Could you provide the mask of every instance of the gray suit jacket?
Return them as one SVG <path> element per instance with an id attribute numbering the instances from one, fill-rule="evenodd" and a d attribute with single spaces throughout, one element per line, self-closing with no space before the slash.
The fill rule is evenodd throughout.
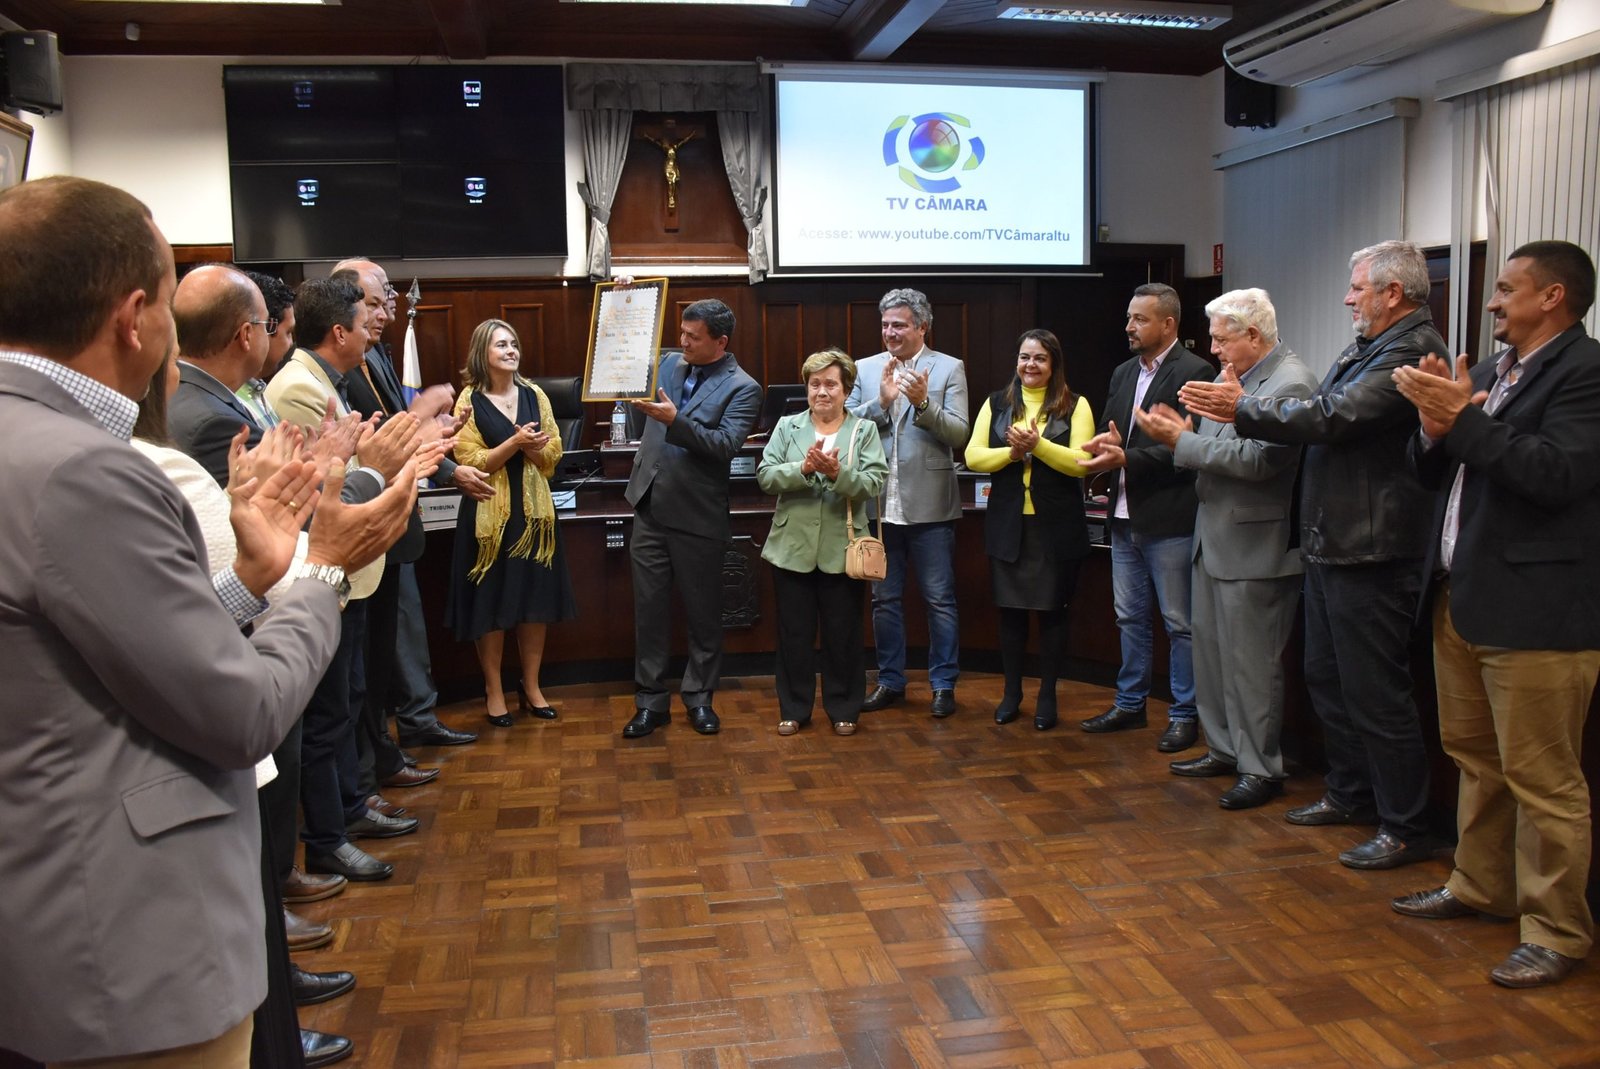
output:
<path id="1" fill-rule="evenodd" d="M 650 517 L 664 527 L 703 537 L 725 540 L 731 535 L 728 481 L 731 461 L 752 431 L 761 409 L 762 389 L 740 366 L 730 352 L 701 382 L 670 425 L 647 419 L 624 496 L 635 508 L 648 492 Z M 657 384 L 676 402 L 690 367 L 677 352 L 663 358 Z"/>
<path id="2" fill-rule="evenodd" d="M 957 358 L 927 348 L 914 362 L 918 370 L 928 370 L 928 408 L 919 414 L 907 404 L 897 422 L 880 402 L 882 378 L 892 358 L 886 351 L 858 362 L 856 380 L 846 404 L 851 413 L 875 423 L 879 430 L 883 451 L 897 475 L 902 509 L 907 523 L 943 522 L 960 518 L 962 504 L 955 469 L 954 450 L 964 448 L 970 433 L 965 365 Z M 893 446 L 898 431 L 898 457 Z"/>
<path id="3" fill-rule="evenodd" d="M 212 1039 L 250 1014 L 265 996 L 266 971 L 254 763 L 280 744 L 333 655 L 339 634 L 338 597 L 324 582 L 298 580 L 247 640 L 216 598 L 196 517 L 175 485 L 153 464 L 107 432 L 68 394 L 36 371 L 0 362 L 0 479 L 7 501 L 0 513 L 0 644 L 9 665 L 0 701 L 0 960 L 0 1045 L 43 1061 L 88 1059 L 175 1047 Z"/>
<path id="4" fill-rule="evenodd" d="M 1181 434 L 1173 454 L 1177 468 L 1197 470 L 1196 489 L 1199 499 L 1194 538 L 1194 555 L 1213 578 L 1224 580 L 1263 579 L 1299 574 L 1304 571 L 1294 530 L 1293 501 L 1302 447 L 1239 438 L 1233 425 L 1198 419 L 1197 430 Z M 1248 396 L 1310 398 L 1319 383 L 1298 357 L 1280 343 L 1243 377 L 1240 383 Z"/>
<path id="5" fill-rule="evenodd" d="M 223 384 L 200 367 L 179 361 L 180 384 L 169 405 L 168 430 L 174 444 L 183 452 L 194 458 L 223 486 L 227 485 L 229 452 L 232 440 L 242 424 L 251 428 L 246 448 L 253 448 L 261 440 L 262 430 L 248 408 Z"/>

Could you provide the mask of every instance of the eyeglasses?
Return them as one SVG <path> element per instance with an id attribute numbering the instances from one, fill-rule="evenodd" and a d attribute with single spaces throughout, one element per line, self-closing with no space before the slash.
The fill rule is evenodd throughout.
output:
<path id="1" fill-rule="evenodd" d="M 385 284 L 384 289 L 384 298 L 389 299 L 397 297 L 399 291 L 391 284 Z"/>
<path id="2" fill-rule="evenodd" d="M 274 317 L 269 317 L 265 319 L 253 319 L 246 321 L 252 325 L 263 325 L 268 336 L 275 336 L 281 321 Z"/>

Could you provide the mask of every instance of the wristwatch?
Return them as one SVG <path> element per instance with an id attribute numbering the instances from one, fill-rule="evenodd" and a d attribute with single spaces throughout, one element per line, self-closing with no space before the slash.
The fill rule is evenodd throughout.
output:
<path id="1" fill-rule="evenodd" d="M 304 560 L 291 569 L 291 574 L 294 579 L 309 578 L 324 582 L 335 590 L 339 598 L 339 607 L 342 612 L 347 604 L 350 596 L 351 586 L 343 567 L 331 564 L 313 564 Z"/>
<path id="2" fill-rule="evenodd" d="M 923 401 L 916 405 L 915 409 L 918 414 L 925 412 L 929 406 L 929 400 L 926 396 Z"/>

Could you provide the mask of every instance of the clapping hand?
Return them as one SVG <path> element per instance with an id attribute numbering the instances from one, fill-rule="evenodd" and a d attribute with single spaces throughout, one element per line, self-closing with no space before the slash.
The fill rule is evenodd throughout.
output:
<path id="1" fill-rule="evenodd" d="M 806 474 L 817 473 L 830 480 L 836 480 L 840 472 L 840 465 L 837 448 L 830 450 L 823 450 L 821 438 L 808 449 L 802 462 L 802 472 Z"/>
<path id="2" fill-rule="evenodd" d="M 1472 392 L 1466 353 L 1457 357 L 1455 374 L 1452 378 L 1450 367 L 1445 359 L 1432 352 L 1421 358 L 1416 368 L 1401 366 L 1391 374 L 1400 393 L 1417 407 L 1424 434 L 1435 440 L 1444 438 L 1452 428 L 1460 413 L 1469 405 L 1483 405 L 1489 396 L 1487 391 Z"/>
<path id="3" fill-rule="evenodd" d="M 1192 431 L 1194 427 L 1192 418 L 1182 416 L 1170 406 L 1159 402 L 1147 412 L 1139 409 L 1134 410 L 1133 415 L 1137 424 L 1146 435 L 1170 448 L 1175 448 L 1178 439 L 1184 431 Z"/>
<path id="4" fill-rule="evenodd" d="M 1037 446 L 1040 438 L 1037 428 L 1032 425 L 1015 424 L 1007 428 L 1006 439 L 1010 449 L 1011 461 L 1017 461 L 1032 453 Z"/>
<path id="5" fill-rule="evenodd" d="M 1122 447 L 1123 439 L 1114 421 L 1108 421 L 1108 430 L 1091 438 L 1082 447 L 1089 455 L 1089 459 L 1083 463 L 1084 470 L 1092 474 L 1122 468 L 1126 463 L 1126 456 Z"/>
<path id="6" fill-rule="evenodd" d="M 1232 362 L 1225 362 L 1221 374 L 1216 380 L 1209 382 L 1194 380 L 1183 384 L 1179 390 L 1179 399 L 1187 409 L 1215 422 L 1234 423 L 1238 399 L 1244 394 Z"/>

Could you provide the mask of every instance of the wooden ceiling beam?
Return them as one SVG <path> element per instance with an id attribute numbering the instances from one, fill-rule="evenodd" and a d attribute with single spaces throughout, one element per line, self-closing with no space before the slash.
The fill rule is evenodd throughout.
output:
<path id="1" fill-rule="evenodd" d="M 944 6 L 946 0 L 883 0 L 869 6 L 848 32 L 847 45 L 851 58 L 858 60 L 881 60 L 887 58 L 926 24 L 928 20 Z"/>
<path id="2" fill-rule="evenodd" d="M 426 0 L 444 48 L 444 54 L 453 60 L 481 60 L 487 57 L 487 41 L 480 0 Z"/>

